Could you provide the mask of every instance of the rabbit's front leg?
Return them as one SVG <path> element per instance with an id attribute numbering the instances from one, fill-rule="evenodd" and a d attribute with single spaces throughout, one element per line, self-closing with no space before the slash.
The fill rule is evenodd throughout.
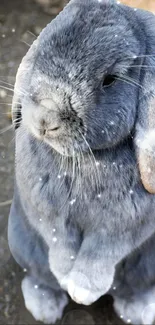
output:
<path id="1" fill-rule="evenodd" d="M 84 239 L 72 269 L 69 275 L 64 279 L 64 283 L 63 287 L 66 287 L 68 292 L 73 300 L 77 302 L 82 304 L 89 305 L 95 301 L 109 290 L 113 282 L 115 270 L 115 255 L 111 248 L 110 242 L 107 237 L 105 238 L 101 232 L 96 234 L 91 234 Z"/>
<path id="2" fill-rule="evenodd" d="M 62 225 L 56 225 L 56 228 L 53 229 L 53 236 L 50 243 L 49 248 L 49 261 L 50 269 L 57 279 L 59 283 L 65 290 L 67 289 L 64 284 L 64 280 L 69 274 L 73 266 L 79 251 L 81 243 L 80 235 L 77 229 L 72 227 L 72 228 L 69 232 L 64 226 L 62 230 Z"/>

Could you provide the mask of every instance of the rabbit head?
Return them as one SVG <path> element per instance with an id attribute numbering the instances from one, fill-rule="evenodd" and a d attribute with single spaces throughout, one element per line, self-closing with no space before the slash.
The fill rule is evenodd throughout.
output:
<path id="1" fill-rule="evenodd" d="M 72 0 L 58 16 L 43 30 L 22 61 L 17 74 L 13 104 L 13 121 L 16 128 L 21 125 L 36 138 L 47 143 L 62 155 L 73 155 L 82 151 L 112 149 L 131 136 L 135 144 L 142 180 L 147 190 L 153 193 L 155 189 L 155 185 L 152 177 L 150 182 L 150 174 L 153 173 L 154 165 L 153 151 L 155 135 L 154 127 L 155 121 L 154 114 L 154 81 L 155 71 L 153 51 L 155 47 L 155 19 L 153 14 L 140 10 L 127 7 L 117 2 L 110 0 Z"/>

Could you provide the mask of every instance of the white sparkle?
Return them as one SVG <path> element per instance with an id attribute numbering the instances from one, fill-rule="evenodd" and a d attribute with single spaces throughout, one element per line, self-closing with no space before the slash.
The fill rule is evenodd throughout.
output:
<path id="1" fill-rule="evenodd" d="M 54 238 L 52 239 L 54 243 L 57 242 L 57 238 L 56 237 L 52 237 Z"/>
<path id="2" fill-rule="evenodd" d="M 111 120 L 110 125 L 114 125 L 115 124 L 113 120 L 112 122 Z"/>
<path id="3" fill-rule="evenodd" d="M 56 231 L 56 229 L 54 227 L 52 231 L 55 233 Z"/>
<path id="4" fill-rule="evenodd" d="M 46 294 L 42 293 L 43 296 Z"/>
<path id="5" fill-rule="evenodd" d="M 73 260 L 76 258 L 72 255 L 71 257 L 70 255 L 70 259 Z"/>
<path id="6" fill-rule="evenodd" d="M 42 177 L 40 177 L 39 179 L 40 183 L 42 181 Z"/>
<path id="7" fill-rule="evenodd" d="M 127 323 L 131 323 L 131 320 L 129 319 L 128 318 Z"/>
<path id="8" fill-rule="evenodd" d="M 133 59 L 136 59 L 137 57 L 137 55 L 133 55 Z"/>
<path id="9" fill-rule="evenodd" d="M 70 201 L 70 205 L 73 205 L 76 201 L 76 199 L 74 199 Z"/>
<path id="10" fill-rule="evenodd" d="M 100 164 L 100 162 L 96 162 L 98 161 L 95 162 L 96 166 L 99 166 Z"/>
<path id="11" fill-rule="evenodd" d="M 27 272 L 27 269 L 25 268 L 24 267 L 23 272 Z"/>
<path id="12" fill-rule="evenodd" d="M 116 287 L 113 287 L 113 290 L 116 290 Z"/>
<path id="13" fill-rule="evenodd" d="M 116 166 L 116 164 L 117 163 L 113 162 L 113 165 Z"/>
<path id="14" fill-rule="evenodd" d="M 123 319 L 123 315 L 120 315 L 120 318 Z"/>
<path id="15" fill-rule="evenodd" d="M 38 285 L 35 285 L 34 288 L 37 289 L 38 289 Z"/>
<path id="16" fill-rule="evenodd" d="M 120 1 L 117 1 L 117 4 L 120 4 Z"/>
<path id="17" fill-rule="evenodd" d="M 101 194 L 98 194 L 97 197 L 100 198 L 101 198 Z"/>
<path id="18" fill-rule="evenodd" d="M 134 11 L 137 11 L 137 8 L 134 8 Z"/>
<path id="19" fill-rule="evenodd" d="M 16 32 L 15 31 L 14 27 L 12 30 L 12 33 Z"/>
<path id="20" fill-rule="evenodd" d="M 2 38 L 5 38 L 7 36 L 4 34 L 2 34 Z"/>
<path id="21" fill-rule="evenodd" d="M 102 131 L 103 135 L 105 132 L 103 129 Z"/>
<path id="22" fill-rule="evenodd" d="M 129 194 L 133 194 L 134 193 L 133 190 L 128 191 L 131 193 Z"/>
<path id="23" fill-rule="evenodd" d="M 151 173 L 151 168 L 148 168 L 147 172 L 148 170 L 148 173 Z"/>
<path id="24" fill-rule="evenodd" d="M 40 217 L 39 221 L 42 222 L 42 219 Z"/>
<path id="25" fill-rule="evenodd" d="M 62 178 L 61 177 L 61 175 L 58 175 L 58 179 Z"/>
<path id="26" fill-rule="evenodd" d="M 115 38 L 119 37 L 117 36 L 119 35 L 115 34 Z"/>
<path id="27" fill-rule="evenodd" d="M 64 176 L 67 176 L 67 172 L 64 172 Z"/>
<path id="28" fill-rule="evenodd" d="M 102 166 L 105 168 L 106 168 L 106 165 Z"/>

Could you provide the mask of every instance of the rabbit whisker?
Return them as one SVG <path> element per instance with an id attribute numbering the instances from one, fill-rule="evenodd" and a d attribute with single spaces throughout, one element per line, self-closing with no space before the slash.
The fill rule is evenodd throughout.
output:
<path id="1" fill-rule="evenodd" d="M 36 38 L 38 37 L 35 35 L 35 34 L 28 30 L 27 32 Z"/>
<path id="2" fill-rule="evenodd" d="M 13 89 L 12 89 L 3 85 L 0 85 L 0 88 L 11 91 L 14 93 L 18 93 L 23 95 L 27 95 L 26 91 L 25 94 L 23 91 L 16 89 L 17 90 Z"/>
<path id="3" fill-rule="evenodd" d="M 136 56 L 135 54 L 135 59 L 138 58 L 142 58 L 145 57 L 143 58 L 148 57 L 155 57 L 155 54 L 150 55 L 152 54 L 148 55 L 150 54 L 141 54 L 143 55 L 141 55 Z M 128 57 L 130 60 L 130 58 L 133 59 L 134 57 L 133 55 L 132 57 Z"/>
<path id="4" fill-rule="evenodd" d="M 130 65 L 130 68 L 138 68 L 136 67 L 147 69 L 155 68 L 155 65 Z M 123 68 L 127 68 L 127 66 L 126 65 L 122 65 Z"/>
<path id="5" fill-rule="evenodd" d="M 116 77 L 116 80 L 119 80 L 131 85 L 135 87 L 139 87 L 144 89 L 144 87 L 142 87 L 142 86 L 138 84 L 133 82 L 133 80 L 131 83 L 131 80 L 126 78 L 124 78 Z"/>
<path id="6" fill-rule="evenodd" d="M 72 190 L 75 177 L 75 154 L 74 149 L 73 147 L 72 162 L 72 179 L 69 190 L 67 196 L 66 200 L 64 202 L 59 210 L 60 211 L 63 209 L 67 202 L 71 194 Z"/>
<path id="7" fill-rule="evenodd" d="M 30 44 L 25 41 L 21 40 L 20 41 L 25 44 L 29 47 L 32 46 Z"/>
<path id="8" fill-rule="evenodd" d="M 9 86 L 15 87 L 13 86 L 15 85 L 4 81 L 0 79 L 0 83 L 1 82 Z"/>
<path id="9" fill-rule="evenodd" d="M 15 137 L 13 137 L 13 138 L 8 144 L 8 149 L 15 140 Z"/>
<path id="10" fill-rule="evenodd" d="M 1 130 L 0 129 L 0 134 L 3 134 L 8 131 L 12 129 L 13 128 L 12 124 L 10 127 L 10 125 L 6 127 Z"/>
<path id="11" fill-rule="evenodd" d="M 85 137 L 79 129 L 79 131 L 83 139 L 87 146 L 90 153 L 90 158 L 91 156 L 93 160 L 92 161 L 93 165 L 92 163 L 92 166 L 96 167 L 92 169 L 94 169 L 94 174 L 95 176 L 97 189 L 99 190 L 99 187 L 98 189 L 100 182 L 99 183 L 100 178 L 99 175 L 100 177 L 97 166 L 97 162 L 94 155 L 92 150 L 89 145 L 89 144 L 86 139 Z"/>

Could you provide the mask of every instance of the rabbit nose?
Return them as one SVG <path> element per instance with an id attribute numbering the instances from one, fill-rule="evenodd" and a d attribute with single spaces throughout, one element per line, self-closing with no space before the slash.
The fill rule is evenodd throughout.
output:
<path id="1" fill-rule="evenodd" d="M 57 133 L 59 131 L 61 127 L 58 121 L 57 120 L 53 121 L 52 126 L 51 123 L 49 125 L 47 122 L 43 117 L 40 122 L 41 127 L 41 131 L 44 136 L 46 136 L 49 132 L 52 136 L 53 133 L 53 135 Z"/>

